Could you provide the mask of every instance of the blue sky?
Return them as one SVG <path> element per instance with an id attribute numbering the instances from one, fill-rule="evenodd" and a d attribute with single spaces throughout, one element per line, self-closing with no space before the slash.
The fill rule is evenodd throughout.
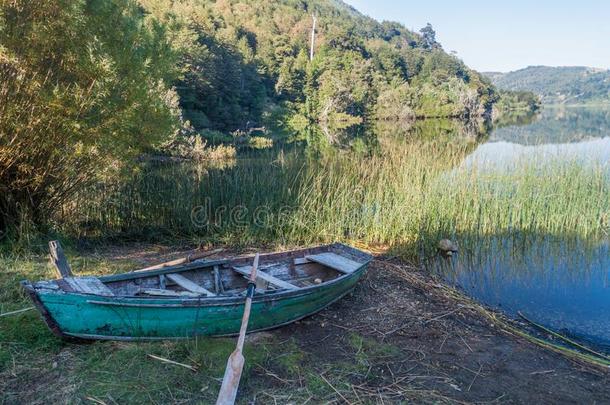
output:
<path id="1" fill-rule="evenodd" d="M 610 1 L 594 0 L 528 0 L 506 0 L 502 1 L 486 0 L 420 0 L 416 1 L 384 0 L 344 0 L 363 13 L 379 20 L 389 20 L 401 22 L 408 28 L 418 30 L 430 21 L 437 33 L 437 39 L 447 51 L 455 50 L 468 65 L 480 71 L 509 71 L 532 65 L 569 66 L 575 65 L 610 68 Z"/>

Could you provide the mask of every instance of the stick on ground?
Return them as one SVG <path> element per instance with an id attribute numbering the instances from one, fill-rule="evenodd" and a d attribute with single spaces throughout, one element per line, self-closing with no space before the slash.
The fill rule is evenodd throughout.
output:
<path id="1" fill-rule="evenodd" d="M 150 354 L 147 354 L 147 356 L 154 359 L 165 363 L 183 367 L 191 370 L 195 372 L 197 371 L 197 368 L 189 365 L 177 362 L 161 357 Z"/>
<path id="2" fill-rule="evenodd" d="M 33 307 L 30 307 L 14 311 L 4 313 L 0 314 L 0 317 L 4 317 L 18 314 L 32 310 L 35 307 L 31 306 Z"/>

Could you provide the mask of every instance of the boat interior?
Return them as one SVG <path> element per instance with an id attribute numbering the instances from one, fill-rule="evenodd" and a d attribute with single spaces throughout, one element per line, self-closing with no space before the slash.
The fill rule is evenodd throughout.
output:
<path id="1" fill-rule="evenodd" d="M 196 298 L 209 297 L 236 296 L 245 294 L 253 262 L 253 257 L 241 257 L 233 259 L 207 260 L 198 260 L 185 264 L 173 266 L 158 266 L 154 269 L 99 277 L 65 277 L 58 280 L 36 283 L 36 288 L 51 288 L 65 291 L 106 296 L 163 298 L 190 297 Z M 344 245 L 336 244 L 323 247 L 280 253 L 261 255 L 256 278 L 256 294 L 266 294 L 321 285 L 358 270 L 370 260 L 369 255 Z"/>

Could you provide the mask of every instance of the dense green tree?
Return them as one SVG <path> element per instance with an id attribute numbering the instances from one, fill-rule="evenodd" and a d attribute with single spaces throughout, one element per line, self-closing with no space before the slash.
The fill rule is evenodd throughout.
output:
<path id="1" fill-rule="evenodd" d="M 142 5 L 173 30 L 173 47 L 180 56 L 178 65 L 181 75 L 175 84 L 179 94 L 184 119 L 190 122 L 195 130 L 210 129 L 233 131 L 259 122 L 267 96 L 269 81 L 256 58 L 257 38 L 245 25 L 230 22 L 208 1 L 198 0 L 173 2 L 168 0 L 140 0 Z"/>
<path id="2" fill-rule="evenodd" d="M 397 78 L 407 80 L 409 76 L 409 65 L 401 51 L 387 42 L 382 40 L 377 39 L 369 41 L 367 48 L 371 55 L 376 70 L 388 83 Z"/>
<path id="3" fill-rule="evenodd" d="M 441 46 L 436 40 L 436 33 L 431 24 L 427 22 L 427 25 L 420 30 L 422 37 L 422 44 L 425 49 L 431 49 L 436 48 Z"/>
<path id="4" fill-rule="evenodd" d="M 171 135 L 176 128 L 175 98 L 166 85 L 172 81 L 176 65 L 172 49 L 165 39 L 165 29 L 154 20 L 145 17 L 137 4 L 129 0 L 13 0 L 0 2 L 0 133 L 0 229 L 20 226 L 25 218 L 39 224 L 78 191 L 104 174 L 120 168 L 123 163 Z"/>
<path id="5" fill-rule="evenodd" d="M 305 50 L 301 49 L 299 53 L 295 58 L 289 57 L 284 58 L 281 66 L 280 66 L 275 89 L 279 98 L 297 102 L 302 102 L 304 98 L 304 88 L 306 81 L 307 74 L 308 56 Z"/>

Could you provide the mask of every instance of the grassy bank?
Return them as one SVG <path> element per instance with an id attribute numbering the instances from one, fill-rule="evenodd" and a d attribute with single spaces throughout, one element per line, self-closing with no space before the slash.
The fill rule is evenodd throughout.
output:
<path id="1" fill-rule="evenodd" d="M 96 403 L 213 403 L 218 393 L 227 359 L 235 346 L 234 338 L 202 338 L 135 343 L 119 342 L 97 342 L 89 344 L 68 344 L 53 336 L 36 311 L 0 318 L 0 403 L 63 403 L 77 401 Z M 254 398 L 263 403 L 270 401 L 302 403 L 309 401 L 330 401 L 344 395 L 355 401 L 359 395 L 370 396 L 369 387 L 389 385 L 387 393 L 381 387 L 378 396 L 396 395 L 396 391 L 404 391 L 401 395 L 422 399 L 438 397 L 432 390 L 424 390 L 408 382 L 390 385 L 393 377 L 383 370 L 397 357 L 408 358 L 408 353 L 393 344 L 376 341 L 355 331 L 343 331 L 332 338 L 340 341 L 342 351 L 321 361 L 316 352 L 321 346 L 314 346 L 313 351 L 295 338 L 271 333 L 262 333 L 248 339 L 245 348 L 246 365 L 240 386 L 240 404 Z M 16 287 L 21 279 L 41 279 L 54 277 L 53 270 L 48 264 L 45 257 L 32 255 L 0 259 L 0 266 L 8 271 L 0 272 L 0 313 L 29 306 L 32 302 Z M 111 274 L 135 265 L 134 260 L 118 258 L 134 251 L 129 249 L 124 251 L 111 251 L 112 261 L 96 253 L 69 257 L 77 274 Z M 169 364 L 154 358 L 150 355 L 178 362 L 191 368 Z M 322 335 L 328 331 L 323 323 L 318 328 Z M 313 336 L 321 340 L 325 336 Z"/>

